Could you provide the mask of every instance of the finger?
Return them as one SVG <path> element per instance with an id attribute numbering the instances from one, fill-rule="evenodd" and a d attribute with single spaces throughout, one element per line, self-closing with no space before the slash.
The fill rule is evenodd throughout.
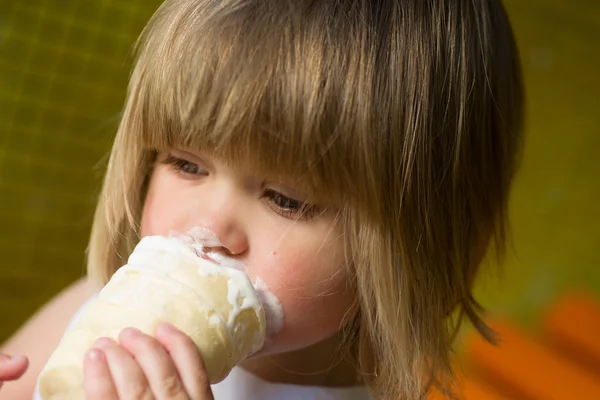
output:
<path id="1" fill-rule="evenodd" d="M 127 351 L 111 339 L 103 338 L 96 341 L 96 346 L 104 352 L 107 362 L 119 399 L 125 399 L 148 400 L 154 399 L 148 383 L 142 370 L 138 364 Z"/>
<path id="2" fill-rule="evenodd" d="M 205 368 L 204 363 L 198 350 L 193 341 L 185 334 L 169 324 L 162 324 L 157 327 L 156 334 L 156 338 L 164 347 L 171 357 L 180 377 L 182 383 L 190 398 L 194 400 L 213 400 L 214 398 L 210 387 L 210 383 Z"/>
<path id="3" fill-rule="evenodd" d="M 149 384 L 153 394 L 158 399 L 181 400 L 188 400 L 189 398 L 171 358 L 163 346 L 155 339 L 143 333 L 136 329 L 129 328 L 120 333 L 119 339 L 121 346 L 127 350 L 135 359 L 143 371 Z"/>
<path id="4" fill-rule="evenodd" d="M 11 357 L 0 353 L 0 381 L 9 381 L 19 379 L 25 372 L 29 366 L 29 362 L 27 358 L 23 356 L 17 356 Z"/>
<path id="5" fill-rule="evenodd" d="M 105 355 L 100 349 L 91 349 L 86 355 L 84 361 L 84 391 L 87 400 L 117 400 L 118 396 L 117 391 L 110 372 Z"/>

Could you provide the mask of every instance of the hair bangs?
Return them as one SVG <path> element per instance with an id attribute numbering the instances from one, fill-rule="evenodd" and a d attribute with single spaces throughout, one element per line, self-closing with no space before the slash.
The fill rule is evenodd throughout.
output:
<path id="1" fill-rule="evenodd" d="M 368 200 L 358 198 L 372 178 L 368 175 L 370 161 L 364 158 L 370 152 L 363 139 L 368 112 L 363 105 L 369 104 L 368 93 L 349 93 L 356 71 L 351 70 L 354 61 L 346 58 L 343 39 L 335 43 L 327 38 L 344 36 L 330 32 L 332 25 L 318 18 L 319 13 L 313 10 L 315 18 L 307 18 L 301 23 L 314 25 L 309 30 L 295 22 L 286 2 L 265 2 L 264 6 L 273 8 L 267 12 L 258 5 L 227 9 L 202 2 L 189 2 L 188 9 L 163 7 L 156 13 L 140 39 L 138 58 L 130 86 L 141 124 L 140 141 L 143 147 L 158 150 L 181 148 L 217 156 L 243 170 L 303 190 L 312 200 L 357 205 Z"/>

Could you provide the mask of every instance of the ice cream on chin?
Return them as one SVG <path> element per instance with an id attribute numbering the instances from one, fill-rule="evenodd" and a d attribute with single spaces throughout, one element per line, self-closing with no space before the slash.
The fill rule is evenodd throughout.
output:
<path id="1" fill-rule="evenodd" d="M 215 254 L 204 252 L 204 243 L 191 235 L 184 237 L 149 236 L 142 239 L 129 258 L 127 265 L 120 268 L 62 339 L 45 366 L 37 382 L 42 400 L 84 400 L 82 367 L 85 353 L 93 346 L 96 339 L 107 336 L 117 340 L 120 332 L 127 327 L 134 327 L 151 336 L 160 322 L 168 322 L 187 334 L 195 343 L 201 354 L 211 383 L 216 383 L 224 379 L 233 367 L 263 347 L 267 334 L 267 327 L 280 329 L 281 309 L 276 299 L 270 298 L 269 311 L 265 312 L 262 300 L 267 298 L 264 287 L 256 289 L 242 268 L 235 268 L 219 261 Z M 266 320 L 266 316 L 275 315 L 275 327 Z"/>

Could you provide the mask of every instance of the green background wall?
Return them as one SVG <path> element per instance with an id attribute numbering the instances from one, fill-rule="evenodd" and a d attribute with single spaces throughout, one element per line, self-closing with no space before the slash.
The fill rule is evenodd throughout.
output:
<path id="1" fill-rule="evenodd" d="M 134 40 L 160 2 L 145 0 L 0 0 L 0 319 L 0 343 L 47 299 L 83 273 L 85 251 L 94 205 L 111 140 L 117 125 L 131 62 L 130 53 Z M 478 293 L 484 304 L 494 311 L 508 314 L 525 325 L 535 321 L 535 316 L 563 291 L 574 287 L 600 294 L 600 204 L 600 78 L 600 2 L 593 0 L 505 0 L 514 26 L 522 55 L 528 99 L 527 138 L 523 166 L 516 183 L 511 206 L 513 242 L 502 281 L 490 275 L 480 283 Z"/>

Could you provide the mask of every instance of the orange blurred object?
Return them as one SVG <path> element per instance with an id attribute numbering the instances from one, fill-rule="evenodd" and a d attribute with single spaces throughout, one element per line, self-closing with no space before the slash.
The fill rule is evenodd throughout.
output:
<path id="1" fill-rule="evenodd" d="M 530 400 L 565 400 L 569 399 L 586 400 L 600 400 L 600 381 L 591 372 L 540 343 L 522 332 L 510 322 L 501 320 L 487 321 L 491 328 L 502 336 L 498 347 L 491 345 L 479 336 L 473 336 L 467 345 L 467 356 L 477 369 L 490 379 L 510 389 L 522 394 L 522 398 Z"/>
<path id="2" fill-rule="evenodd" d="M 564 296 L 549 311 L 544 318 L 545 335 L 549 340 L 551 344 L 564 354 L 572 358 L 593 372 L 600 376 L 600 305 L 594 298 L 587 294 L 575 292 Z"/>
<path id="3" fill-rule="evenodd" d="M 507 400 L 509 399 L 499 394 L 492 388 L 482 383 L 463 377 L 459 377 L 458 389 L 456 394 L 460 400 Z M 437 391 L 433 391 L 428 397 L 428 400 L 445 400 L 448 398 Z"/>

